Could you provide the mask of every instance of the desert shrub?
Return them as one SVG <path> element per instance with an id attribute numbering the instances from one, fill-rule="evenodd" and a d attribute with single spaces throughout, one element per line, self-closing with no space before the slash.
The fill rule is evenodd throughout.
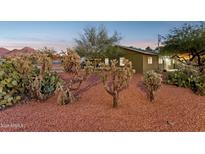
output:
<path id="1" fill-rule="evenodd" d="M 63 56 L 62 62 L 64 69 L 66 72 L 77 73 L 79 71 L 80 67 L 80 57 L 77 52 L 73 51 L 74 50 L 67 49 L 67 53 L 66 51 Z"/>
<path id="2" fill-rule="evenodd" d="M 205 95 L 205 76 L 196 70 L 188 68 L 184 68 L 177 71 L 167 73 L 166 82 L 168 84 L 175 85 L 181 87 L 189 88 L 195 93 L 199 95 Z"/>
<path id="3" fill-rule="evenodd" d="M 41 83 L 41 93 L 45 95 L 50 95 L 55 91 L 58 81 L 59 83 L 59 78 L 56 73 L 52 73 L 48 72 L 49 73 L 46 73 Z"/>
<path id="4" fill-rule="evenodd" d="M 199 95 L 200 95 L 204 96 L 205 94 L 205 76 L 201 75 L 200 76 L 196 76 L 192 77 L 191 86 L 190 86 L 193 92 Z"/>
<path id="5" fill-rule="evenodd" d="M 38 74 L 35 76 L 29 76 L 31 77 L 27 78 L 27 82 L 24 81 L 25 84 L 24 85 L 26 93 L 25 93 L 28 98 L 33 99 L 40 100 L 44 100 L 46 99 L 54 93 L 57 87 L 58 82 L 60 82 L 60 79 L 56 73 L 46 72 L 44 76 L 38 75 Z"/>
<path id="6" fill-rule="evenodd" d="M 144 74 L 144 79 L 143 81 L 146 88 L 148 92 L 148 96 L 151 102 L 152 101 L 156 98 L 154 96 L 154 92 L 156 92 L 161 86 L 162 79 L 160 74 L 157 73 L 153 71 L 149 71 Z"/>
<path id="7" fill-rule="evenodd" d="M 175 72 L 168 72 L 168 77 L 167 75 L 168 79 L 167 82 L 168 84 L 172 84 L 180 87 L 186 87 L 186 88 L 190 86 L 189 77 L 188 75 L 181 71 L 177 71 Z"/>
<path id="8" fill-rule="evenodd" d="M 32 59 L 33 57 L 33 59 L 36 63 L 36 65 L 40 66 L 40 75 L 43 76 L 44 76 L 45 73 L 51 71 L 52 65 L 52 60 L 50 56 L 48 56 L 50 55 L 43 52 L 39 52 L 35 54 L 34 53 Z"/>
<path id="9" fill-rule="evenodd" d="M 16 103 L 20 100 L 26 98 L 33 98 L 42 100 L 47 98 L 54 93 L 57 84 L 59 80 L 59 78 L 56 73 L 52 73 L 47 69 L 45 69 L 44 72 L 40 70 L 37 66 L 33 65 L 32 62 L 29 57 L 24 56 L 20 56 L 20 57 L 9 58 L 9 59 L 4 60 L 0 66 L 0 107 L 1 109 L 12 105 Z M 43 75 L 41 75 L 41 72 L 43 72 Z"/>
<path id="10" fill-rule="evenodd" d="M 32 61 L 35 61 L 35 69 L 32 70 L 32 73 L 29 73 L 29 75 L 26 79 L 28 80 L 24 81 L 27 92 L 27 97 L 39 100 L 44 100 L 46 99 L 53 94 L 56 89 L 57 85 L 57 84 L 59 81 L 60 80 L 56 73 L 52 73 L 51 71 L 52 65 L 52 61 L 50 55 L 45 52 L 39 52 L 32 55 Z M 37 66 L 40 66 L 38 69 Z"/>

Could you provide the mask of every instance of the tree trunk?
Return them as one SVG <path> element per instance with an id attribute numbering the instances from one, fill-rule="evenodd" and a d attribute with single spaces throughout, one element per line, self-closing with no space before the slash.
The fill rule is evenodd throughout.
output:
<path id="1" fill-rule="evenodd" d="M 204 70 L 203 65 L 201 59 L 201 57 L 198 53 L 197 56 L 197 60 L 200 73 L 201 72 L 203 72 L 203 68 Z"/>
<path id="2" fill-rule="evenodd" d="M 149 98 L 150 98 L 150 102 L 152 102 L 154 99 L 154 92 L 152 91 L 150 91 Z"/>
<path id="3" fill-rule="evenodd" d="M 45 74 L 45 69 L 46 65 L 44 61 L 41 67 L 40 74 L 43 78 Z"/>
<path id="4" fill-rule="evenodd" d="M 199 70 L 200 73 L 204 72 L 204 70 L 203 66 L 201 66 L 200 65 Z"/>
<path id="5" fill-rule="evenodd" d="M 113 108 L 116 108 L 118 106 L 119 100 L 119 95 L 117 91 L 113 96 Z"/>

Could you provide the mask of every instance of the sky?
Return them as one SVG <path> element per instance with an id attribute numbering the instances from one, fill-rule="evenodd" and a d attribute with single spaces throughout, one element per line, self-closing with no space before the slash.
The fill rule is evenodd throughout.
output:
<path id="1" fill-rule="evenodd" d="M 74 39 L 79 38 L 79 35 L 83 33 L 83 29 L 87 27 L 104 25 L 107 29 L 110 36 L 116 31 L 121 34 L 122 38 L 120 42 L 121 45 L 132 46 L 139 48 L 145 48 L 149 46 L 153 48 L 157 47 L 157 38 L 158 34 L 162 35 L 166 35 L 169 31 L 175 27 L 178 27 L 184 24 L 186 22 L 163 21 L 165 22 L 155 21 L 151 21 L 147 22 L 143 21 L 117 21 L 109 22 L 103 21 L 99 22 L 95 21 L 94 22 L 82 21 L 79 22 L 75 21 L 50 21 L 45 22 L 39 21 L 24 21 L 8 22 L 0 21 L 0 46 L 8 49 L 21 48 L 26 47 L 24 46 L 31 47 L 37 49 L 42 48 L 46 46 L 50 48 L 54 48 L 56 50 L 64 50 L 67 48 L 71 48 L 76 45 Z"/>

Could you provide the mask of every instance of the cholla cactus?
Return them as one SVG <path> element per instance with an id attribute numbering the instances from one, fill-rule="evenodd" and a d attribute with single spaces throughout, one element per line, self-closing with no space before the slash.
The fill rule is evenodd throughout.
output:
<path id="1" fill-rule="evenodd" d="M 162 79 L 160 74 L 155 73 L 157 72 L 151 71 L 149 71 L 145 73 L 144 76 L 144 81 L 143 81 L 145 86 L 148 91 L 148 96 L 151 102 L 154 100 L 154 92 L 158 90 L 161 86 Z"/>
<path id="2" fill-rule="evenodd" d="M 56 93 L 58 92 L 58 96 L 57 100 L 58 104 L 63 105 L 65 105 L 74 101 L 74 98 L 71 92 L 67 87 L 66 89 L 63 82 L 59 82 L 57 86 Z"/>
<path id="3" fill-rule="evenodd" d="M 50 56 L 48 54 L 41 51 L 36 52 L 38 53 L 32 54 L 30 58 L 31 58 L 33 62 L 34 60 L 36 64 L 39 65 L 40 65 L 40 75 L 42 78 L 45 74 L 45 73 L 50 71 L 52 67 L 52 60 Z"/>
<path id="4" fill-rule="evenodd" d="M 84 71 L 83 72 L 85 73 L 84 76 L 86 79 L 87 77 L 88 76 L 93 73 L 95 72 L 95 68 L 96 68 L 93 63 L 94 62 L 89 61 L 91 60 L 86 60 L 84 68 Z"/>
<path id="5" fill-rule="evenodd" d="M 84 77 L 82 76 L 74 76 L 69 82 L 64 84 L 60 83 L 58 86 L 57 91 L 59 91 L 57 102 L 62 105 L 64 105 L 74 102 L 76 99 L 76 95 L 75 97 L 73 93 L 80 89 L 80 87 L 83 81 L 84 81 Z"/>
<path id="6" fill-rule="evenodd" d="M 65 105 L 74 101 L 74 98 L 71 92 L 71 90 L 70 92 L 68 88 L 67 90 L 62 90 L 60 91 L 58 96 L 57 101 L 60 105 Z"/>
<path id="7" fill-rule="evenodd" d="M 44 76 L 46 72 L 50 71 L 52 67 L 52 60 L 47 54 L 39 53 L 37 59 L 37 60 L 40 64 L 41 65 L 40 74 L 42 76 Z"/>
<path id="8" fill-rule="evenodd" d="M 30 90 L 29 93 L 30 91 L 30 95 L 32 98 L 36 98 L 38 100 L 43 100 L 44 98 L 41 92 L 41 86 L 42 78 L 39 77 L 41 76 L 36 76 L 34 80 L 34 81 L 31 82 L 31 80 L 29 86 L 30 86 Z"/>
<path id="9" fill-rule="evenodd" d="M 40 53 L 45 54 L 49 57 L 53 59 L 56 55 L 56 51 L 52 48 L 45 47 L 37 51 Z"/>
<path id="10" fill-rule="evenodd" d="M 105 63 L 101 64 L 100 63 L 99 74 L 100 75 L 105 89 L 108 93 L 108 94 L 112 95 L 113 99 L 113 107 L 117 107 L 119 103 L 119 96 L 120 92 L 127 88 L 128 88 L 130 79 L 132 78 L 134 72 L 135 72 L 132 67 L 132 63 L 129 61 L 125 59 L 124 62 L 124 66 L 118 66 L 118 64 L 119 64 L 117 60 L 112 60 L 110 66 L 103 64 Z"/>
<path id="11" fill-rule="evenodd" d="M 30 59 L 29 60 L 29 56 L 25 55 L 18 55 L 20 56 L 11 57 L 10 59 L 12 62 L 16 70 L 17 71 L 22 75 L 28 75 L 32 72 L 33 68 L 33 65 Z"/>
<path id="12" fill-rule="evenodd" d="M 67 49 L 67 52 L 64 53 L 62 62 L 63 64 L 64 70 L 67 72 L 71 72 L 77 74 L 80 68 L 80 57 L 77 52 L 70 49 Z"/>

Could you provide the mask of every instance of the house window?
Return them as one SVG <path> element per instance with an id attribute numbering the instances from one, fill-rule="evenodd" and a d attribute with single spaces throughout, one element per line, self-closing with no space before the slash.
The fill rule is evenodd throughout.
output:
<path id="1" fill-rule="evenodd" d="M 159 64 L 163 64 L 163 59 L 161 58 L 157 59 L 160 60 L 158 62 Z"/>
<path id="2" fill-rule="evenodd" d="M 120 57 L 119 61 L 120 59 L 120 66 L 124 66 L 124 60 L 125 58 L 124 57 Z"/>
<path id="3" fill-rule="evenodd" d="M 109 65 L 109 58 L 105 58 L 105 65 Z"/>
<path id="4" fill-rule="evenodd" d="M 171 64 L 171 60 L 168 58 L 165 59 L 167 65 L 170 66 Z"/>
<path id="5" fill-rule="evenodd" d="M 148 64 L 152 64 L 152 57 L 148 57 Z"/>

